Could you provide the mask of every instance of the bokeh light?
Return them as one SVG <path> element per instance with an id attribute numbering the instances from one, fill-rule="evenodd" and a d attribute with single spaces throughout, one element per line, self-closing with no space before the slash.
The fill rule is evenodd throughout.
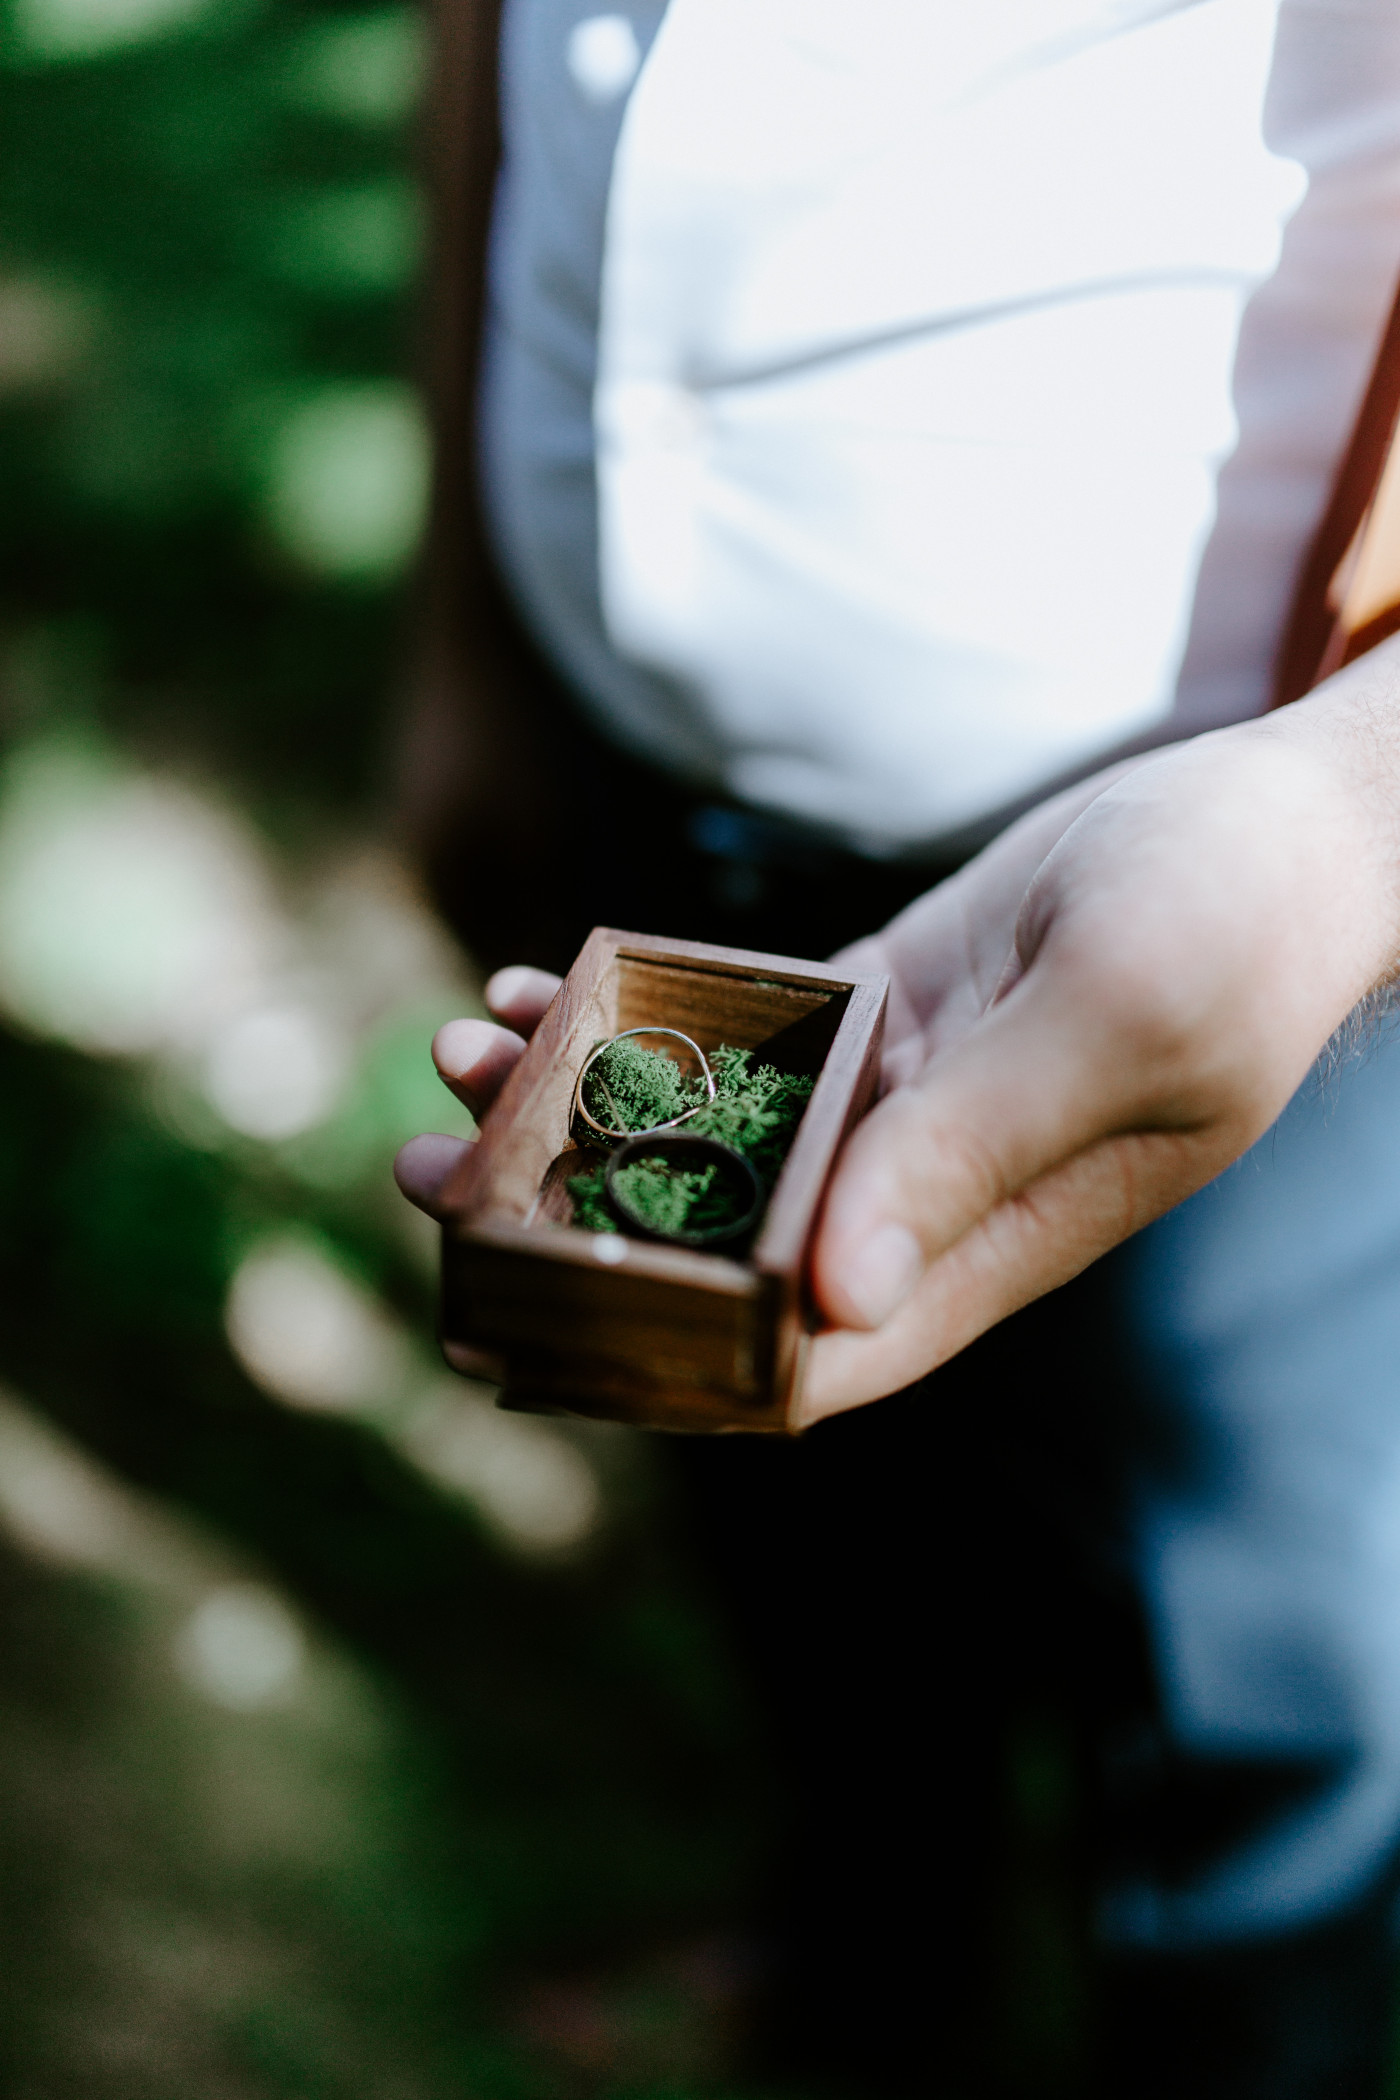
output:
<path id="1" fill-rule="evenodd" d="M 299 106 L 353 124 L 377 127 L 397 125 L 412 114 L 422 88 L 426 66 L 426 28 L 420 14 L 406 7 L 394 7 L 361 14 L 347 14 L 305 28 L 289 56 L 284 77 L 289 98 Z"/>
<path id="2" fill-rule="evenodd" d="M 340 578 L 379 579 L 399 573 L 415 550 L 425 514 L 428 479 L 427 435 L 421 409 L 408 387 L 387 383 L 329 388 L 290 415 L 276 436 L 271 453 L 266 512 L 285 549 L 311 569 Z"/>
<path id="3" fill-rule="evenodd" d="M 15 0 L 15 25 L 25 51 L 47 59 L 83 59 L 120 49 L 166 33 L 215 10 L 216 0 Z"/>
<path id="4" fill-rule="evenodd" d="M 230 1342 L 241 1364 L 261 1386 L 292 1405 L 317 1409 L 345 1410 L 397 1401 L 412 1374 L 412 1357 L 407 1342 L 366 1293 L 310 1237 L 285 1235 L 257 1245 L 238 1266 L 230 1288 L 226 1318 Z"/>
<path id="5" fill-rule="evenodd" d="M 295 1684 L 303 1663 L 305 1644 L 297 1620 L 274 1593 L 252 1584 L 225 1584 L 209 1592 L 181 1627 L 173 1650 L 180 1675 L 193 1688 L 217 1704 L 238 1711 L 252 1711 L 284 1697 Z"/>
<path id="6" fill-rule="evenodd" d="M 335 1103 L 346 1074 L 348 1045 L 323 1016 L 306 1007 L 284 1005 L 251 1009 L 217 1035 L 210 1048 L 203 1081 L 207 1099 L 231 1129 L 256 1138 L 274 1140 L 292 1136 L 323 1121 Z"/>
<path id="7" fill-rule="evenodd" d="M 17 1021 L 96 1052 L 141 1052 L 204 1039 L 263 976 L 277 936 L 260 853 L 246 825 L 174 781 L 156 779 L 116 765 L 80 741 L 58 740 L 21 750 L 10 759 L 0 788 L 0 1002 Z"/>
<path id="8" fill-rule="evenodd" d="M 597 1475 L 579 1448 L 548 1423 L 498 1410 L 489 1391 L 467 1389 L 463 1381 L 439 1381 L 423 1394 L 398 1436 L 401 1447 L 437 1482 L 465 1496 L 508 1543 L 528 1553 L 552 1554 L 577 1548 L 592 1536 L 603 1516 L 603 1500 Z"/>

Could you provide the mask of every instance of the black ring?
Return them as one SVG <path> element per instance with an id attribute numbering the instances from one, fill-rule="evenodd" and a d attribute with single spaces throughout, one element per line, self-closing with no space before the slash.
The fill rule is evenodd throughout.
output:
<path id="1" fill-rule="evenodd" d="M 747 1234 L 758 1220 L 765 1202 L 765 1188 L 751 1161 L 741 1151 L 716 1139 L 682 1131 L 638 1134 L 611 1152 L 605 1172 L 604 1189 L 607 1201 L 620 1222 L 641 1237 L 673 1244 L 701 1247 L 733 1242 Z M 700 1232 L 670 1231 L 652 1226 L 628 1209 L 616 1193 L 613 1180 L 621 1168 L 646 1156 L 664 1155 L 672 1160 L 680 1153 L 695 1165 L 716 1164 L 738 1173 L 752 1196 L 747 1209 L 736 1221 Z"/>

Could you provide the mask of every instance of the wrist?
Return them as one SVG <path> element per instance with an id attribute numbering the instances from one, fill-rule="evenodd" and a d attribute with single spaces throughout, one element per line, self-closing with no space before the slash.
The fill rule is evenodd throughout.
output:
<path id="1" fill-rule="evenodd" d="M 1399 633 L 1335 675 L 1312 694 L 1254 726 L 1272 733 L 1304 760 L 1315 776 L 1320 797 L 1335 808 L 1339 802 L 1344 838 L 1337 859 L 1343 879 L 1328 891 L 1348 917 L 1366 980 L 1356 995 L 1359 999 L 1394 976 L 1400 960 L 1400 637 Z"/>

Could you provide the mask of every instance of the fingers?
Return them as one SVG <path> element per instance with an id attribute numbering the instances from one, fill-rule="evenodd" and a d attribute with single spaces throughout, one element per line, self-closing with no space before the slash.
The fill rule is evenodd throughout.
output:
<path id="1" fill-rule="evenodd" d="M 459 1019 L 444 1024 L 433 1038 L 432 1055 L 440 1076 L 453 1094 L 478 1117 L 490 1106 L 525 1048 L 525 1040 L 535 1029 L 562 982 L 551 973 L 525 966 L 511 966 L 495 973 L 485 989 L 489 1009 L 510 1025 L 505 1027 L 476 1019 Z"/>
<path id="2" fill-rule="evenodd" d="M 437 1070 L 450 1091 L 477 1117 L 489 1107 L 526 1047 L 523 1037 L 512 1029 L 477 1019 L 465 1018 L 444 1023 L 433 1038 L 432 1053 Z M 401 1149 L 395 1162 L 394 1175 L 404 1196 L 431 1216 L 441 1216 L 438 1194 L 466 1148 L 463 1141 L 440 1135 L 426 1135 L 413 1139 Z M 498 971 L 486 988 L 490 1008 L 516 1021 L 528 1034 L 542 1016 L 561 981 L 548 973 L 521 966 Z"/>
<path id="3" fill-rule="evenodd" d="M 443 1359 L 451 1369 L 466 1377 L 503 1385 L 507 1376 L 507 1366 L 504 1358 L 490 1351 L 481 1350 L 471 1345 L 445 1339 L 440 1346 Z"/>
<path id="4" fill-rule="evenodd" d="M 490 1022 L 465 1018 L 444 1023 L 433 1038 L 432 1054 L 438 1073 L 451 1092 L 479 1117 L 495 1098 L 526 1046 L 522 1036 Z"/>
<path id="5" fill-rule="evenodd" d="M 563 981 L 553 973 L 523 965 L 505 967 L 496 972 L 486 984 L 485 997 L 488 1010 L 501 1021 L 528 1038 L 543 1016 Z"/>
<path id="6" fill-rule="evenodd" d="M 924 1270 L 895 1313 L 874 1334 L 835 1328 L 817 1337 L 811 1352 L 794 1425 L 800 1427 L 899 1390 L 944 1362 L 1021 1306 L 1064 1283 L 1136 1230 L 1205 1184 L 1226 1164 L 1227 1146 L 1204 1134 L 1158 1132 L 1107 1139 L 1002 1204 Z"/>
<path id="7" fill-rule="evenodd" d="M 412 1203 L 432 1217 L 440 1218 L 443 1214 L 438 1202 L 439 1194 L 469 1146 L 466 1141 L 440 1134 L 425 1134 L 408 1141 L 400 1150 L 394 1162 L 394 1176 L 401 1193 Z"/>

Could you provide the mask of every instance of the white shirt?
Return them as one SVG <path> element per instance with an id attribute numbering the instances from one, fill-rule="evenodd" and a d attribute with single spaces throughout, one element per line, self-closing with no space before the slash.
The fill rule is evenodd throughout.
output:
<path id="1" fill-rule="evenodd" d="M 507 170 L 498 225 L 494 345 L 486 397 L 490 489 L 506 566 L 543 638 L 612 734 L 663 765 L 883 851 L 922 848 L 1132 734 L 1171 735 L 1259 710 L 1295 573 L 1352 418 L 1400 261 L 1400 9 L 1393 0 L 677 0 L 634 25 L 639 71 L 622 119 L 607 193 L 593 403 L 596 475 L 576 471 L 572 529 L 523 413 L 547 366 L 557 384 L 553 464 L 590 448 L 580 406 L 586 299 L 575 299 L 575 379 L 560 390 L 560 211 L 552 262 L 528 209 L 527 88 L 510 43 L 547 27 L 551 0 L 514 0 L 505 49 Z M 582 106 L 575 24 L 588 13 L 553 0 L 557 78 Z M 556 197 L 579 196 L 586 141 L 570 175 L 557 121 L 549 127 Z"/>

